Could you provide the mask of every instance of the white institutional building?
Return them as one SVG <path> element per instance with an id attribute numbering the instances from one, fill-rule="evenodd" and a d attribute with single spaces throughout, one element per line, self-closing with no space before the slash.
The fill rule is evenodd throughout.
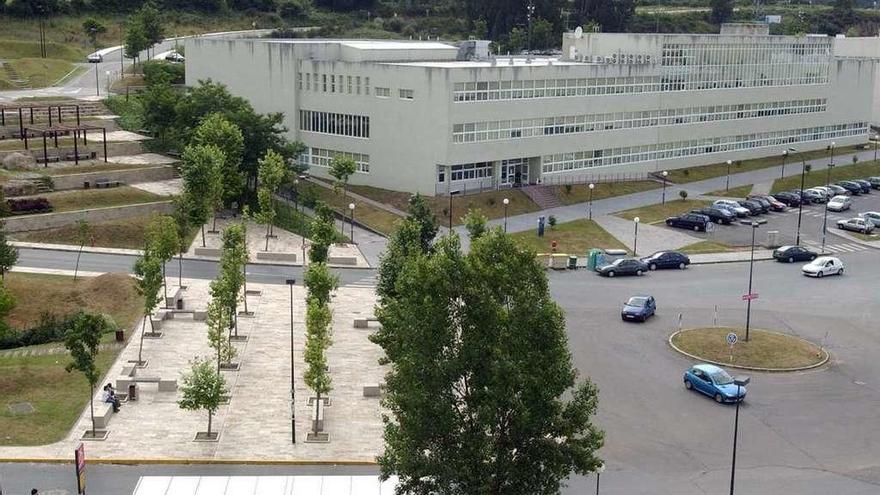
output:
<path id="1" fill-rule="evenodd" d="M 725 25 L 719 35 L 565 33 L 561 57 L 491 56 L 486 41 L 468 41 L 456 45 L 438 42 L 295 39 L 187 39 L 187 84 L 208 78 L 226 85 L 233 94 L 247 98 L 258 112 L 284 112 L 289 138 L 302 141 L 309 148 L 302 158 L 313 175 L 326 176 L 330 159 L 337 154 L 353 158 L 359 167 L 351 183 L 435 195 L 526 184 L 580 182 L 618 175 L 638 175 L 684 167 L 779 154 L 789 147 L 800 151 L 868 142 L 870 122 L 880 122 L 879 38 L 839 39 L 822 36 L 770 36 L 766 25 Z"/>

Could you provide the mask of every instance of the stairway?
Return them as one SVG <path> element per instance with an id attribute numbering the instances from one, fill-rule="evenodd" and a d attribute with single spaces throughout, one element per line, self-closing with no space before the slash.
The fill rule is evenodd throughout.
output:
<path id="1" fill-rule="evenodd" d="M 531 200 L 539 206 L 542 210 L 552 208 L 563 206 L 555 194 L 552 186 L 532 185 L 521 187 L 522 192 L 528 196 Z"/>
<path id="2" fill-rule="evenodd" d="M 29 86 L 29 81 L 21 77 L 13 67 L 7 63 L 0 61 L 0 66 L 5 74 L 7 79 L 15 86 L 19 88 L 25 88 Z"/>

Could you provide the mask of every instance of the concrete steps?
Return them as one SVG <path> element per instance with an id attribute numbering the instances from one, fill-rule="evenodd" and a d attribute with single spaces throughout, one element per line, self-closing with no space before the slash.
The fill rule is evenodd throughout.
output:
<path id="1" fill-rule="evenodd" d="M 30 87 L 29 81 L 25 79 L 17 73 L 13 67 L 7 63 L 0 61 L 0 67 L 6 75 L 6 78 L 15 86 L 22 89 Z"/>
<path id="2" fill-rule="evenodd" d="M 548 209 L 563 206 L 555 194 L 551 186 L 529 185 L 521 188 L 522 192 L 525 194 L 542 209 Z"/>

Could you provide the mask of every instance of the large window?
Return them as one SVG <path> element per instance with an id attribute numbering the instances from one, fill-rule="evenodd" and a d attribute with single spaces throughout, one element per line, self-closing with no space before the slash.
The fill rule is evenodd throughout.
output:
<path id="1" fill-rule="evenodd" d="M 331 162 L 334 157 L 339 156 L 352 159 L 356 164 L 356 171 L 362 173 L 369 173 L 369 163 L 370 157 L 366 154 L 355 153 L 317 148 L 307 148 L 305 152 L 300 156 L 300 160 L 303 165 L 311 167 L 321 167 L 325 168 L 329 167 Z"/>
<path id="2" fill-rule="evenodd" d="M 487 178 L 493 176 L 493 167 L 492 162 L 480 162 L 476 163 L 462 164 L 451 166 L 451 182 L 475 179 Z"/>
<path id="3" fill-rule="evenodd" d="M 304 131 L 362 138 L 370 138 L 369 117 L 365 116 L 324 112 L 305 110 L 300 110 L 300 130 Z"/>

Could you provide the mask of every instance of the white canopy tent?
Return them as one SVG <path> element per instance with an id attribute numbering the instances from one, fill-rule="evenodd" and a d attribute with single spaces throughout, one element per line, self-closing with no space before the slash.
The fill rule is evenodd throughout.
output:
<path id="1" fill-rule="evenodd" d="M 133 495 L 393 495 L 397 480 L 395 476 L 383 482 L 376 476 L 202 476 L 149 476 L 140 478 Z"/>

